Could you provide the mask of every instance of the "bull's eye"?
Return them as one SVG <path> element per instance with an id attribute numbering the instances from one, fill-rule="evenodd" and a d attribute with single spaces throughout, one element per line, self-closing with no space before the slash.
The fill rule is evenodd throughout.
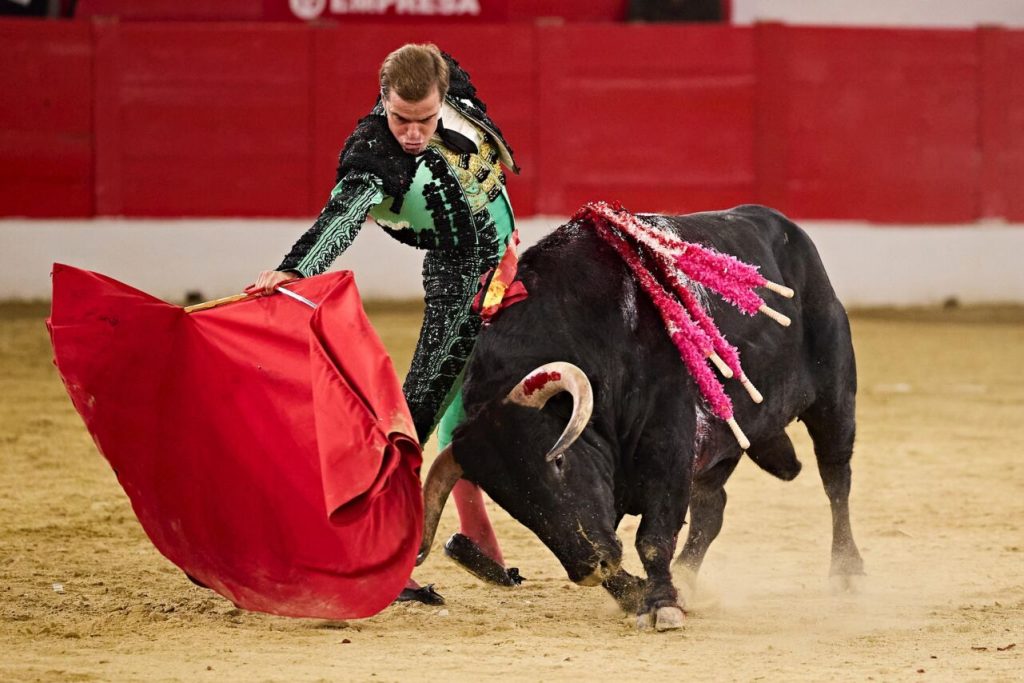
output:
<path id="1" fill-rule="evenodd" d="M 553 463 L 556 469 L 561 472 L 564 466 L 564 455 L 560 454 L 554 458 Z"/>

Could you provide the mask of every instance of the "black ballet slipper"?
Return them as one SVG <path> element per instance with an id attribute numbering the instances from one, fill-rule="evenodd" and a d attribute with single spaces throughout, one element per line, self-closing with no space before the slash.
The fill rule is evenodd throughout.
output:
<path id="1" fill-rule="evenodd" d="M 403 589 L 394 602 L 409 602 L 413 601 L 436 606 L 445 604 L 445 600 L 434 588 L 434 584 L 428 584 L 417 588 L 407 588 Z"/>
<path id="2" fill-rule="evenodd" d="M 466 536 L 460 533 L 454 533 L 445 545 L 444 550 L 446 555 L 472 574 L 483 581 L 497 585 L 509 587 L 519 585 L 525 580 L 520 575 L 518 569 L 514 567 L 507 569 L 489 557 L 471 540 Z"/>

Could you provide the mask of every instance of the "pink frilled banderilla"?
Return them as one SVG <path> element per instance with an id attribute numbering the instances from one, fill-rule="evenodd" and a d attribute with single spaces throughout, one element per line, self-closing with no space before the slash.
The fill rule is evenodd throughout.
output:
<path id="1" fill-rule="evenodd" d="M 695 294 L 685 283 L 691 281 L 717 293 L 747 315 L 763 314 L 784 326 L 790 325 L 790 319 L 767 306 L 754 289 L 763 287 L 788 298 L 794 295 L 793 289 L 765 280 L 756 267 L 697 244 L 687 242 L 642 221 L 616 203 L 594 202 L 583 206 L 573 217 L 591 225 L 599 237 L 615 249 L 628 266 L 662 317 L 667 331 L 713 413 L 728 424 L 741 447 L 749 448 L 749 442 L 734 418 L 732 402 L 706 361 L 710 360 L 726 378 L 737 377 L 755 403 L 761 403 L 764 398 L 744 374 L 737 349 L 725 339 Z M 653 268 L 646 267 L 644 261 L 654 264 Z"/>

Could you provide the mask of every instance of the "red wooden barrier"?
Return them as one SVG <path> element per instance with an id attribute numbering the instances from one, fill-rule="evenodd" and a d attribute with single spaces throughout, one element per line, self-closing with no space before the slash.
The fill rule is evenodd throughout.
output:
<path id="1" fill-rule="evenodd" d="M 1020 65 L 1024 63 L 1024 32 L 999 29 L 982 29 L 979 33 L 981 64 L 980 114 L 981 122 L 981 216 L 1002 217 L 1015 221 L 1024 221 L 1024 81 L 1020 76 Z"/>
<path id="2" fill-rule="evenodd" d="M 97 210 L 99 214 L 151 216 L 270 216 L 307 214 L 310 203 L 310 29 L 303 26 L 224 24 L 154 24 L 102 22 L 96 24 L 96 70 Z"/>
<path id="3" fill-rule="evenodd" d="M 538 19 L 556 17 L 575 22 L 606 22 L 625 21 L 630 0 L 562 0 L 555 2 L 548 0 L 509 0 L 508 14 L 511 21 L 532 21 Z"/>
<path id="4" fill-rule="evenodd" d="M 343 23 L 396 20 L 490 22 L 531 22 L 539 19 L 556 18 L 572 21 L 624 21 L 627 13 L 628 0 L 564 0 L 554 3 L 549 0 L 390 0 L 265 0 L 144 0 L 78 0 L 75 14 L 79 17 L 117 17 L 124 20 L 167 21 L 217 20 L 226 21 L 293 21 L 304 20 Z"/>
<path id="5" fill-rule="evenodd" d="M 89 216 L 94 214 L 93 185 L 93 87 L 90 27 L 86 24 L 47 22 L 32 20 L 9 20 L 0 23 L 0 44 L 4 53 L 0 65 L 0 155 L 0 216 Z"/>
<path id="6" fill-rule="evenodd" d="M 232 20 L 236 21 L 257 20 L 263 19 L 264 9 L 261 3 L 250 0 L 193 0 L 184 2 L 180 0 L 145 0 L 141 3 L 137 0 L 78 0 L 75 12 L 76 17 L 116 17 L 123 20 L 162 20 L 185 21 Z"/>
<path id="7" fill-rule="evenodd" d="M 524 175 L 509 180 L 517 215 L 568 214 L 591 199 L 618 199 L 637 211 L 690 211 L 756 201 L 776 206 L 795 217 L 867 219 L 882 222 L 964 222 L 987 216 L 1024 221 L 1024 84 L 1013 71 L 1024 59 L 1024 32 L 995 29 L 964 31 L 831 29 L 762 25 L 751 28 L 682 25 L 343 25 L 200 23 L 37 22 L 0 20 L 6 58 L 0 65 L 0 109 L 0 215 L 309 216 L 320 210 L 333 180 L 337 152 L 358 118 L 367 112 L 376 94 L 375 73 L 385 53 L 406 41 L 432 40 L 454 53 L 471 74 L 517 153 Z"/>
<path id="8" fill-rule="evenodd" d="M 539 163 L 540 171 L 540 213 L 570 214 L 584 202 L 600 199 L 619 199 L 630 209 L 650 211 L 690 211 L 750 201 L 753 185 L 753 47 L 749 28 L 646 25 L 621 27 L 603 26 L 544 27 L 538 31 L 539 118 L 541 122 Z"/>
<path id="9" fill-rule="evenodd" d="M 768 26 L 760 29 L 759 51 L 764 62 L 758 72 L 761 125 L 760 170 L 773 176 L 765 181 L 764 200 L 793 215 L 808 217 L 856 218 L 880 221 L 967 222 L 978 217 L 978 59 L 973 31 L 798 29 Z"/>

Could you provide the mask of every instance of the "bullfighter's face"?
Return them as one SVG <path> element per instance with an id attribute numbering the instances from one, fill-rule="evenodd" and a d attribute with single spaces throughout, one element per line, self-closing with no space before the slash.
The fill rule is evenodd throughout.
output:
<path id="1" fill-rule="evenodd" d="M 436 131 L 441 109 L 441 99 L 436 86 L 424 99 L 414 102 L 405 100 L 392 90 L 388 94 L 384 101 L 384 106 L 389 129 L 406 153 L 414 155 L 422 154 L 426 150 L 427 144 Z"/>

